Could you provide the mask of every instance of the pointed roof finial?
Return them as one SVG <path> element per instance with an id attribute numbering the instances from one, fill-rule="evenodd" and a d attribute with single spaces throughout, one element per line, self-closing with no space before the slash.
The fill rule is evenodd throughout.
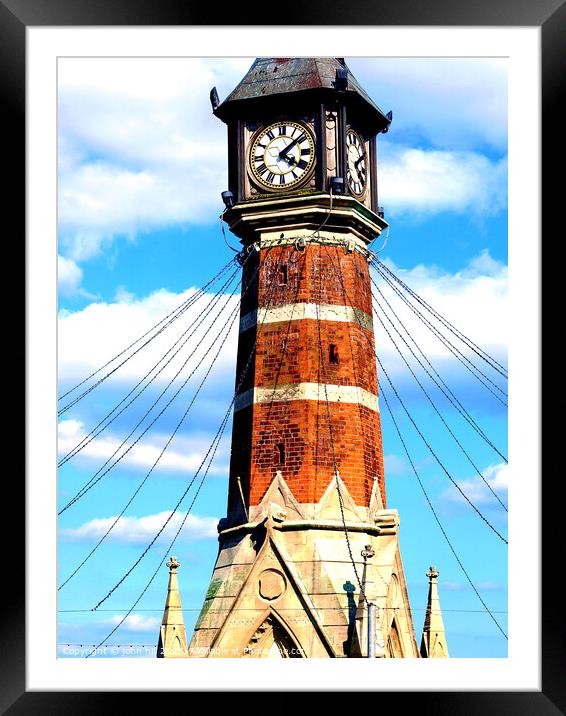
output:
<path id="1" fill-rule="evenodd" d="M 434 565 L 429 567 L 429 571 L 426 574 L 427 577 L 429 577 L 429 581 L 432 582 L 432 580 L 438 578 L 439 574 L 439 573 L 435 566 Z"/>
<path id="2" fill-rule="evenodd" d="M 169 570 L 169 579 L 168 590 L 158 644 L 157 653 L 157 658 L 188 658 L 188 649 L 178 582 L 177 569 L 182 565 L 174 555 L 165 563 Z"/>
<path id="3" fill-rule="evenodd" d="M 429 587 L 428 600 L 421 644 L 421 657 L 426 658 L 448 658 L 445 629 L 440 606 L 438 591 L 437 580 L 439 572 L 433 564 L 425 575 L 429 578 Z"/>
<path id="4" fill-rule="evenodd" d="M 171 556 L 170 560 L 166 563 L 166 565 L 170 570 L 170 574 L 176 573 L 177 569 L 182 564 L 178 562 L 176 556 Z"/>
<path id="5" fill-rule="evenodd" d="M 257 111 L 257 105 L 272 104 L 274 97 L 277 104 L 288 103 L 298 96 L 303 104 L 307 100 L 334 99 L 337 92 L 341 92 L 341 101 L 363 113 L 375 133 L 389 126 L 390 121 L 361 86 L 348 68 L 344 58 L 322 57 L 261 57 L 255 59 L 251 67 L 241 81 L 222 103 L 213 110 L 215 115 L 225 122 L 235 116 L 242 118 L 250 105 Z"/>

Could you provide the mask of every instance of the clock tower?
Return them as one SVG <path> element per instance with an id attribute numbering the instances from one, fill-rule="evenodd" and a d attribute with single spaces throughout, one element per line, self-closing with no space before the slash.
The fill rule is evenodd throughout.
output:
<path id="1" fill-rule="evenodd" d="M 258 58 L 233 92 L 220 104 L 215 89 L 211 93 L 214 114 L 228 126 L 229 171 L 223 219 L 242 243 L 242 293 L 227 514 L 219 523 L 219 554 L 188 652 L 191 657 L 366 657 L 368 650 L 368 612 L 375 634 L 375 657 L 419 657 L 398 544 L 399 515 L 387 505 L 378 394 L 369 264 L 373 255 L 367 246 L 388 226 L 378 205 L 376 138 L 390 127 L 391 114 L 385 115 L 364 91 L 341 58 Z"/>

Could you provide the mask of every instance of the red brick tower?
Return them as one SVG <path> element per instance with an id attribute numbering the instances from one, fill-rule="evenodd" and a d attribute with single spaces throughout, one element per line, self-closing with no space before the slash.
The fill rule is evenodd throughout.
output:
<path id="1" fill-rule="evenodd" d="M 385 507 L 385 493 L 368 260 L 362 246 L 349 250 L 338 243 L 320 243 L 310 240 L 301 251 L 293 245 L 274 246 L 252 254 L 243 271 L 243 285 L 251 284 L 243 299 L 236 385 L 241 384 L 235 407 L 230 478 L 229 510 L 236 508 L 241 499 L 236 477 L 240 477 L 246 506 L 253 507 L 260 503 L 277 472 L 281 472 L 290 490 L 300 503 L 317 503 L 335 476 L 334 461 L 351 496 L 358 505 L 368 508 L 376 478 L 378 485 L 380 507 Z M 250 353 L 256 355 L 242 378 Z"/>
<path id="2" fill-rule="evenodd" d="M 368 97 L 340 58 L 259 58 L 223 104 L 213 103 L 214 113 L 228 125 L 229 183 L 224 219 L 243 244 L 242 296 L 227 517 L 219 521 L 219 556 L 189 650 L 189 656 L 275 656 L 338 657 L 363 655 L 367 649 L 366 599 L 378 605 L 377 653 L 383 656 L 418 656 L 398 545 L 398 514 L 386 508 L 384 473 L 373 328 L 368 244 L 387 226 L 377 206 L 376 135 L 387 130 L 391 121 Z"/>

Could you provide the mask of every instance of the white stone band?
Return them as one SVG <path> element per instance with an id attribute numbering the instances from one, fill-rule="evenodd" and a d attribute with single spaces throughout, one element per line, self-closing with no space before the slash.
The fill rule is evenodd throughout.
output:
<path id="1" fill-rule="evenodd" d="M 304 239 L 307 244 L 314 244 L 334 246 L 340 247 L 349 252 L 354 250 L 361 254 L 368 262 L 372 261 L 375 257 L 374 253 L 367 249 L 367 242 L 352 233 L 348 234 L 341 238 L 336 238 L 335 233 L 316 232 L 316 237 L 312 233 L 306 235 L 299 233 L 294 235 L 281 238 L 280 230 L 275 232 L 263 232 L 258 243 L 261 248 L 277 246 L 296 246 L 297 241 Z"/>
<path id="2" fill-rule="evenodd" d="M 341 322 L 350 322 L 361 326 L 369 331 L 373 331 L 373 321 L 370 315 L 358 308 L 348 306 L 327 304 L 323 305 L 312 303 L 297 303 L 254 310 L 241 317 L 240 322 L 240 332 L 244 332 L 258 323 L 261 325 L 276 322 L 285 322 L 304 319 L 308 319 Z"/>
<path id="3" fill-rule="evenodd" d="M 378 397 L 366 390 L 356 386 L 327 385 L 325 390 L 324 384 L 312 383 L 301 383 L 295 384 L 282 385 L 275 387 L 254 387 L 237 396 L 234 405 L 235 412 L 253 404 L 301 400 L 311 400 L 319 402 L 325 401 L 327 396 L 329 402 L 339 402 L 355 404 L 360 404 L 379 413 Z"/>

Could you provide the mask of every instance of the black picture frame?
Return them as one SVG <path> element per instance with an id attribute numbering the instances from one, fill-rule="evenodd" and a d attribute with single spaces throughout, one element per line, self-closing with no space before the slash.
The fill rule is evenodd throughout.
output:
<path id="1" fill-rule="evenodd" d="M 17 258 L 25 245 L 25 146 L 26 28 L 39 26 L 244 25 L 279 23 L 276 11 L 271 18 L 265 5 L 256 14 L 253 3 L 214 6 L 167 0 L 114 0 L 106 2 L 87 0 L 0 0 L 0 85 L 7 152 L 12 156 L 4 164 L 10 167 L 10 181 L 5 189 L 5 204 L 22 233 L 22 242 L 11 241 Z M 529 3 L 512 0 L 433 0 L 417 3 L 406 0 L 392 2 L 353 0 L 338 5 L 314 0 L 301 4 L 300 24 L 318 26 L 540 26 L 542 58 L 542 107 L 525 107 L 526 112 L 542 111 L 543 207 L 543 226 L 552 226 L 563 203 L 558 196 L 561 186 L 558 148 L 563 141 L 558 132 L 558 106 L 564 75 L 564 29 L 566 25 L 566 6 L 563 0 L 539 0 Z M 396 709 L 413 708 L 420 713 L 451 714 L 531 714 L 538 716 L 566 713 L 566 642 L 563 635 L 563 598 L 555 580 L 560 577 L 556 543 L 557 525 L 561 525 L 562 502 L 547 490 L 543 490 L 542 544 L 542 687 L 541 691 L 453 692 L 381 692 L 372 707 L 381 710 L 392 704 Z M 11 548 L 4 563 L 6 605 L 2 613 L 2 647 L 0 651 L 0 712 L 16 716 L 23 714 L 87 714 L 132 707 L 130 692 L 26 692 L 25 675 L 25 595 L 22 587 L 21 560 L 25 538 L 25 514 L 8 531 Z M 24 482 L 15 470 L 9 469 L 10 485 L 5 481 L 9 504 L 25 510 Z M 174 694 L 143 693 L 143 709 L 173 708 L 170 700 L 165 705 L 161 700 Z M 538 616 L 531 614 L 526 591 L 524 613 L 525 623 Z M 529 565 L 525 565 L 525 581 L 533 584 Z M 188 710 L 197 706 L 186 701 L 187 694 L 180 693 Z M 543 376 L 534 376 L 541 386 Z M 541 253 L 541 245 L 530 248 Z M 348 708 L 360 708 L 354 702 Z M 350 691 L 345 681 L 343 691 Z"/>

